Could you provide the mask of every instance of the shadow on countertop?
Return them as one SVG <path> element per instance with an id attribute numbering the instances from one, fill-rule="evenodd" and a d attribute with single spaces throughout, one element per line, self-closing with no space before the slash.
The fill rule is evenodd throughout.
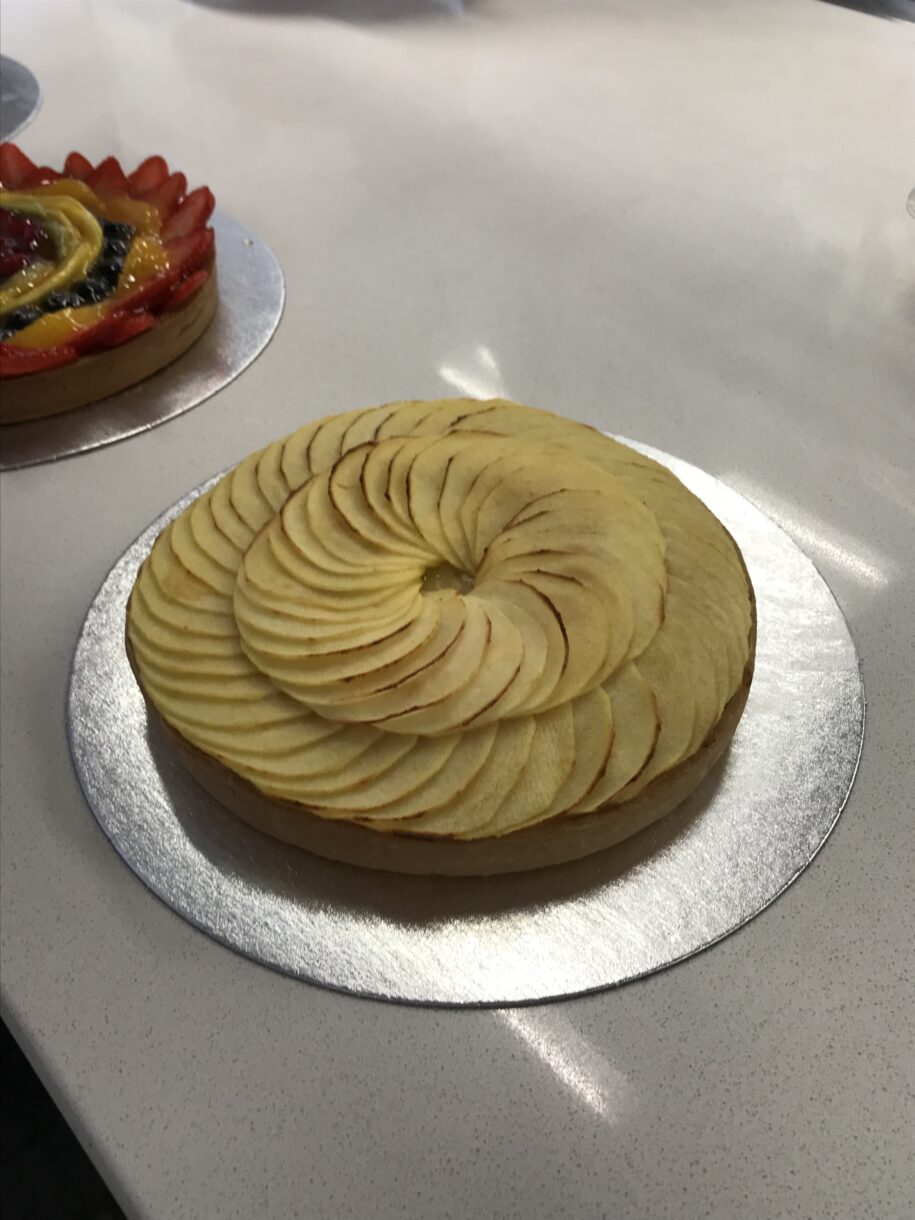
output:
<path id="1" fill-rule="evenodd" d="M 0 1028 L 0 1063 L 2 1067 L 3 1093 L 0 1121 L 0 1212 L 4 1220 L 124 1220 L 124 1216 L 4 1023 Z"/>

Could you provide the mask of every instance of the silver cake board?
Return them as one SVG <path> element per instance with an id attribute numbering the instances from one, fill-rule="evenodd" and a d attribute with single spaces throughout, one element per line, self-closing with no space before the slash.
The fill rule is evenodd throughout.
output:
<path id="1" fill-rule="evenodd" d="M 27 67 L 16 60 L 0 54 L 0 141 L 11 141 L 34 119 L 42 104 L 42 91 L 35 76 Z"/>
<path id="2" fill-rule="evenodd" d="M 684 461 L 636 446 L 669 467 L 716 513 L 739 543 L 755 587 L 759 612 L 756 669 L 747 708 L 725 759 L 680 810 L 618 847 L 579 862 L 521 875 L 477 879 L 398 876 L 333 863 L 272 840 L 233 817 L 198 787 L 147 724 L 145 705 L 124 653 L 126 603 L 138 568 L 160 530 L 210 483 L 187 496 L 151 525 L 116 563 L 89 610 L 74 656 L 66 713 L 73 760 L 89 806 L 123 861 L 174 911 L 217 940 L 256 961 L 301 979 L 355 994 L 424 1005 L 507 1005 L 568 997 L 621 984 L 682 961 L 739 928 L 771 903 L 809 865 L 836 823 L 854 780 L 863 738 L 865 698 L 856 651 L 841 609 L 813 564 L 779 527 L 739 494 Z"/>

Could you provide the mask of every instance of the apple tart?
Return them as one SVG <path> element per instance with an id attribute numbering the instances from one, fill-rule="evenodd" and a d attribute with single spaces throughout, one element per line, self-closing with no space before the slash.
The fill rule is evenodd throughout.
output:
<path id="1" fill-rule="evenodd" d="M 738 547 L 714 515 L 663 466 L 585 426 L 509 401 L 440 400 L 401 403 L 326 417 L 253 454 L 197 499 L 161 533 L 137 576 L 127 615 L 127 652 L 151 713 L 198 782 L 243 819 L 286 842 L 350 863 L 404 872 L 483 874 L 542 867 L 608 847 L 667 813 L 694 789 L 726 747 L 740 718 L 752 678 L 756 603 Z"/>

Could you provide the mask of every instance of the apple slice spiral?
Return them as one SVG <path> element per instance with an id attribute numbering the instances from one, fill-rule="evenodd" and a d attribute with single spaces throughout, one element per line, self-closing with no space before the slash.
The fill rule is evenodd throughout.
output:
<path id="1" fill-rule="evenodd" d="M 622 804 L 701 747 L 744 678 L 752 643 L 752 596 L 738 551 L 720 523 L 664 467 L 582 425 L 506 401 L 405 402 L 325 418 L 249 457 L 165 528 L 142 566 L 131 597 L 127 625 L 131 659 L 147 700 L 185 740 L 261 791 L 327 818 L 350 820 L 380 831 L 463 838 L 500 836 L 544 820 Z"/>

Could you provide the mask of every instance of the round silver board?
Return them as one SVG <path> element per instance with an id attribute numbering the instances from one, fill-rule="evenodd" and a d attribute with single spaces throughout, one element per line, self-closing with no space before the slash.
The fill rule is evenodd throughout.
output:
<path id="1" fill-rule="evenodd" d="M 614 986 L 666 967 L 714 943 L 763 910 L 807 867 L 836 822 L 854 780 L 863 737 L 864 695 L 857 655 L 842 613 L 817 569 L 783 531 L 748 501 L 695 467 L 643 446 L 636 447 L 668 465 L 724 521 L 743 551 L 758 597 L 758 651 L 751 697 L 728 754 L 700 789 L 674 814 L 615 849 L 576 863 L 522 875 L 477 879 L 396 876 L 333 863 L 275 842 L 233 817 L 200 789 L 147 726 L 145 707 L 124 651 L 124 618 L 132 582 L 158 531 L 211 483 L 188 495 L 150 526 L 115 565 L 90 608 L 75 652 L 68 699 L 68 728 L 74 763 L 89 805 L 119 854 L 159 897 L 199 928 L 242 954 L 297 977 L 356 994 L 425 1004 L 486 1005 L 540 1001 Z"/>
<path id="2" fill-rule="evenodd" d="M 0 141 L 12 140 L 35 116 L 41 107 L 42 93 L 36 78 L 26 66 L 8 56 L 0 55 Z"/>
<path id="3" fill-rule="evenodd" d="M 206 332 L 183 356 L 148 379 L 96 403 L 52 417 L 0 427 L 0 471 L 57 460 L 104 446 L 150 429 L 202 403 L 235 379 L 260 353 L 272 338 L 282 316 L 285 294 L 283 274 L 269 246 L 236 221 L 217 210 L 211 221 L 216 234 L 219 286 L 219 303 L 216 316 Z"/>

